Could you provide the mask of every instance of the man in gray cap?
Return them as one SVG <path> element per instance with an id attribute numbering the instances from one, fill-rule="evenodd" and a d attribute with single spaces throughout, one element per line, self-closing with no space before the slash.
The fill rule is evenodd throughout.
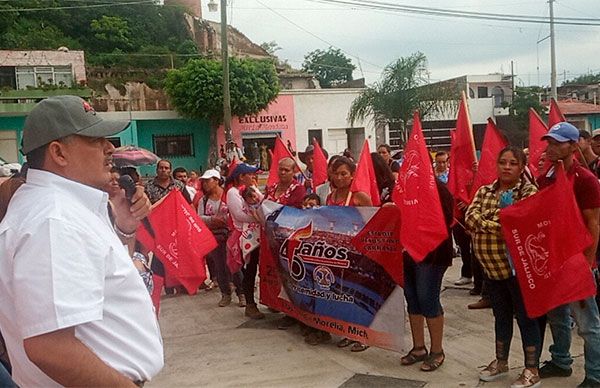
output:
<path id="1" fill-rule="evenodd" d="M 127 127 L 128 123 L 102 120 L 85 100 L 72 96 L 60 96 L 42 101 L 31 111 L 25 122 L 22 149 L 30 166 L 25 183 L 15 193 L 9 205 L 6 216 L 0 224 L 0 327 L 5 339 L 16 383 L 21 386 L 128 386 L 141 385 L 159 372 L 163 365 L 163 351 L 160 333 L 149 295 L 122 242 L 132 239 L 139 222 L 148 212 L 148 201 L 141 188 L 134 195 L 130 205 L 123 195 L 114 203 L 114 221 L 109 216 L 107 195 L 102 190 L 110 179 L 114 146 L 104 137 L 114 135 Z"/>

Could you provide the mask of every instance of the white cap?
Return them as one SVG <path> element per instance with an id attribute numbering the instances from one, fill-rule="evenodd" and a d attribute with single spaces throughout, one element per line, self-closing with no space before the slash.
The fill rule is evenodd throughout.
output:
<path id="1" fill-rule="evenodd" d="M 221 175 L 220 174 L 217 170 L 213 169 L 208 169 L 210 170 L 206 170 L 202 176 L 201 175 L 200 179 L 209 179 L 214 178 L 219 180 L 221 179 Z"/>

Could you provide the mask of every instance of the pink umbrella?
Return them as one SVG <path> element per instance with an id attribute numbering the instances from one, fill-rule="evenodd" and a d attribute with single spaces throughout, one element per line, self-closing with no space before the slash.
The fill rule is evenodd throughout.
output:
<path id="1" fill-rule="evenodd" d="M 113 162 L 117 167 L 132 166 L 139 166 L 156 164 L 161 159 L 156 155 L 148 150 L 135 146 L 129 145 L 116 148 L 113 154 Z"/>

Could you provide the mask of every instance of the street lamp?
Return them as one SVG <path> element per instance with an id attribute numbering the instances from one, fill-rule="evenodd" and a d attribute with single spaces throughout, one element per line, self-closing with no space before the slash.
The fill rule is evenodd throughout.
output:
<path id="1" fill-rule="evenodd" d="M 227 26 L 226 0 L 220 0 L 221 22 L 221 52 L 223 71 L 223 98 L 224 128 L 227 151 L 232 145 L 233 141 L 231 127 L 231 108 L 229 82 L 229 72 L 228 49 Z M 208 4 L 208 8 L 210 12 L 216 12 L 218 8 L 218 3 L 214 0 L 210 0 Z"/>

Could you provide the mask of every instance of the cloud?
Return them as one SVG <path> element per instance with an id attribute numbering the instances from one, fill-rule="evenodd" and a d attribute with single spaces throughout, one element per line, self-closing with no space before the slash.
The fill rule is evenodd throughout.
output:
<path id="1" fill-rule="evenodd" d="M 277 54 L 283 59 L 287 58 L 294 67 L 300 67 L 305 54 L 317 48 L 325 49 L 330 45 L 339 47 L 350 56 L 357 67 L 354 76 L 360 78 L 362 69 L 368 83 L 378 79 L 383 67 L 400 57 L 420 51 L 426 55 L 429 61 L 432 80 L 451 78 L 466 74 L 484 74 L 502 71 L 510 74 L 510 61 L 514 61 L 519 80 L 526 84 L 549 83 L 549 41 L 537 42 L 549 34 L 549 26 L 544 24 L 507 23 L 503 22 L 413 15 L 350 8 L 298 0 L 255 0 L 242 2 L 233 1 L 233 25 L 257 43 L 275 40 L 282 48 Z M 600 27 L 556 26 L 557 65 L 559 73 L 575 76 L 591 70 L 600 71 L 600 67 L 594 59 L 600 57 Z M 478 0 L 452 0 L 423 2 L 414 0 L 402 0 L 400 4 L 459 9 L 463 11 L 548 16 L 548 3 L 541 0 L 495 2 L 491 3 Z M 600 17 L 600 0 L 574 0 L 567 3 L 555 3 L 556 17 Z M 219 19 L 204 10 L 205 17 Z"/>

